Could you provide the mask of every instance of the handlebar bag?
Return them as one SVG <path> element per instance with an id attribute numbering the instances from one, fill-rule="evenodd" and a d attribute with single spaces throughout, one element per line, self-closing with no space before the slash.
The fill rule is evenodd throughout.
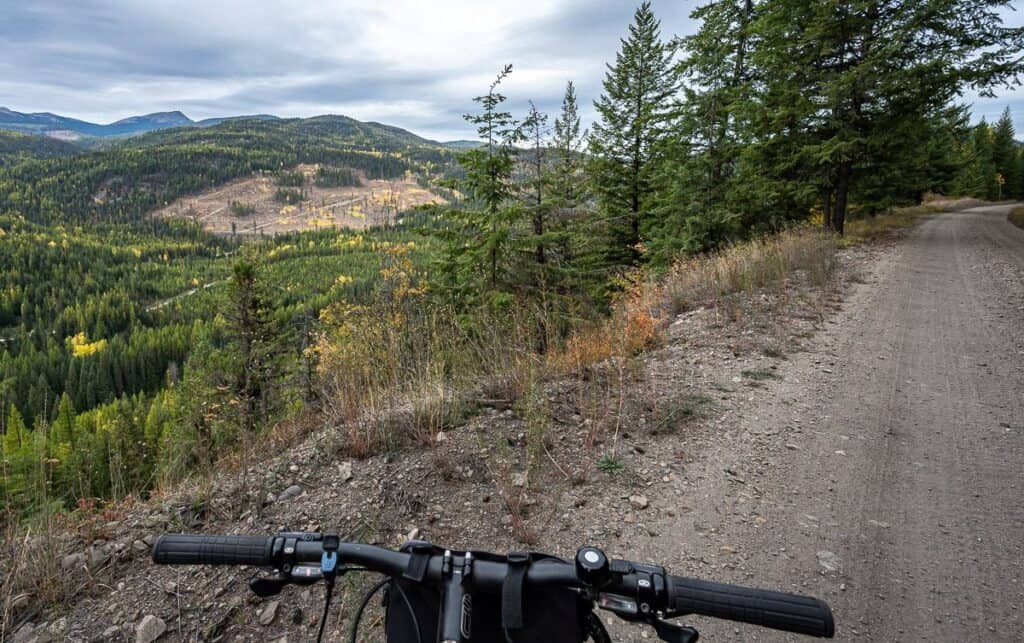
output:
<path id="1" fill-rule="evenodd" d="M 584 624 L 590 610 L 576 592 L 566 588 L 552 587 L 532 587 L 528 585 L 523 588 L 522 604 L 523 628 L 508 631 L 508 639 L 502 621 L 502 596 L 500 591 L 485 592 L 476 588 L 472 594 L 472 643 L 583 643 L 586 639 Z M 403 577 L 393 579 L 385 595 L 385 623 L 387 643 L 414 643 L 418 640 L 428 643 L 436 641 L 438 636 L 442 597 L 440 588 Z M 530 566 L 565 562 L 560 559 L 543 554 L 532 554 Z M 474 559 L 506 562 L 505 557 L 483 552 L 473 552 Z M 431 545 L 430 555 L 440 555 L 444 551 Z M 419 624 L 421 638 L 417 639 L 414 621 Z M 399 592 L 399 588 L 405 593 L 409 606 Z M 409 550 L 410 542 L 402 550 Z M 410 606 L 415 616 L 410 615 Z"/>

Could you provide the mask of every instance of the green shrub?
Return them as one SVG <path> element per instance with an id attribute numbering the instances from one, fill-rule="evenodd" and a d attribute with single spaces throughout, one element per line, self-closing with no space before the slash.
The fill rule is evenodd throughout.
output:
<path id="1" fill-rule="evenodd" d="M 298 170 L 293 171 L 281 171 L 276 174 L 276 185 L 284 187 L 292 187 L 294 188 L 306 186 L 306 177 L 304 173 Z"/>
<path id="2" fill-rule="evenodd" d="M 229 205 L 230 209 L 232 215 L 238 217 L 248 216 L 254 214 L 256 210 L 255 205 L 238 201 L 231 201 Z"/>
<path id="3" fill-rule="evenodd" d="M 292 188 L 278 188 L 273 197 L 275 201 L 290 205 L 294 205 L 306 200 L 306 194 L 302 191 Z"/>

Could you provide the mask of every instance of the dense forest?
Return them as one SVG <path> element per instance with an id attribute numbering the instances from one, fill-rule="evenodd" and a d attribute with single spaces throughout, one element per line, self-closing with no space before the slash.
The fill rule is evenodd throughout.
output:
<path id="1" fill-rule="evenodd" d="M 527 349 L 541 356 L 608 311 L 629 283 L 654 275 L 681 258 L 796 225 L 816 224 L 842 235 L 849 218 L 876 216 L 934 193 L 994 199 L 1024 197 L 1024 151 L 1016 139 L 1009 111 L 995 124 L 973 124 L 959 97 L 968 89 L 984 93 L 1020 77 L 1024 31 L 1002 27 L 997 10 L 1006 3 L 971 0 L 800 2 L 793 0 L 718 0 L 694 10 L 698 33 L 680 39 L 666 36 L 648 2 L 639 6 L 595 100 L 597 121 L 585 132 L 574 84 L 567 84 L 559 114 L 511 114 L 501 88 L 513 66 L 503 68 L 466 119 L 478 130 L 480 145 L 455 152 L 395 128 L 338 117 L 270 121 L 234 120 L 209 127 L 165 130 L 119 141 L 73 156 L 38 141 L 17 139 L 0 168 L 0 424 L 3 430 L 0 488 L 8 520 L 22 519 L 45 505 L 67 508 L 84 499 L 137 495 L 200 470 L 258 431 L 327 401 L 318 378 L 364 403 L 387 376 L 406 383 L 418 375 L 403 356 L 441 351 L 429 339 L 444 335 L 449 343 L 480 340 L 516 321 Z M 322 231 L 240 241 L 214 237 L 190 222 L 152 218 L 149 212 L 173 200 L 255 173 L 275 174 L 283 200 L 301 197 L 306 178 L 291 171 L 298 163 L 324 163 L 334 168 L 316 175 L 317 184 L 358 185 L 361 180 L 412 175 L 450 196 L 450 204 L 404 213 L 401 226 L 358 233 Z M 434 376 L 448 378 L 460 367 L 446 361 Z M 370 367 L 386 361 L 395 368 L 383 375 Z"/>
<path id="2" fill-rule="evenodd" d="M 73 144 L 47 137 L 24 134 L 0 130 L 0 167 L 34 159 L 59 157 L 72 155 L 82 151 Z"/>

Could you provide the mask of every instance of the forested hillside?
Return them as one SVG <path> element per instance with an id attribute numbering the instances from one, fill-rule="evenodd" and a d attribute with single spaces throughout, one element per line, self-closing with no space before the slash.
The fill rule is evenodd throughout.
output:
<path id="1" fill-rule="evenodd" d="M 652 280 L 692 256 L 764 234 L 812 224 L 839 235 L 850 218 L 876 216 L 934 193 L 995 198 L 1024 196 L 1024 159 L 1008 114 L 995 125 L 975 125 L 959 102 L 965 90 L 988 91 L 1021 75 L 1024 31 L 1002 27 L 994 3 L 977 0 L 879 1 L 834 4 L 780 0 L 718 0 L 696 10 L 700 31 L 683 39 L 664 34 L 648 2 L 639 6 L 596 97 L 579 97 L 570 81 L 559 114 L 512 114 L 502 90 L 510 65 L 482 90 L 468 119 L 481 143 L 452 150 L 396 128 L 334 116 L 288 120 L 229 120 L 211 127 L 164 129 L 72 157 L 33 151 L 0 169 L 0 391 L 3 467 L 0 488 L 8 521 L 24 520 L 43 507 L 67 508 L 87 499 L 141 494 L 202 470 L 269 428 L 307 413 L 343 431 L 341 449 L 359 456 L 413 439 L 429 442 L 462 412 L 450 393 L 499 381 L 513 398 L 538 405 L 537 366 L 607 357 L 610 335 L 634 352 L 649 346 L 660 311 L 622 308 Z M 395 228 L 285 235 L 245 243 L 213 237 L 187 222 L 150 216 L 166 203 L 257 172 L 277 174 L 283 201 L 303 195 L 287 182 L 299 163 L 323 163 L 344 181 L 412 175 L 451 194 L 451 204 L 409 211 Z M 579 102 L 594 99 L 598 120 L 586 131 Z M 414 419 L 397 425 L 389 411 L 408 406 Z M 508 376 L 510 362 L 534 378 Z"/>
<path id="2" fill-rule="evenodd" d="M 210 444 L 187 446 L 189 438 L 175 431 L 175 458 L 157 458 L 165 424 L 179 426 L 187 412 L 220 443 L 230 443 L 229 437 L 206 426 L 224 424 L 199 411 L 218 393 L 217 375 L 199 385 L 199 364 L 213 372 L 232 341 L 230 320 L 222 315 L 233 267 L 241 255 L 258 266 L 267 322 L 274 324 L 282 400 L 302 400 L 301 365 L 320 310 L 333 301 L 360 301 L 378 277 L 388 247 L 401 246 L 414 258 L 430 244 L 412 231 L 284 235 L 245 245 L 211 236 L 190 222 L 150 218 L 150 211 L 170 200 L 258 172 L 278 173 L 299 163 L 318 162 L 369 178 L 404 177 L 409 171 L 427 181 L 450 170 L 451 154 L 403 130 L 334 116 L 301 121 L 228 121 L 215 126 L 161 131 L 65 159 L 48 151 L 64 144 L 20 135 L 3 136 L 19 143 L 18 161 L 0 171 L 0 262 L 0 402 L 2 413 L 5 505 L 18 514 L 41 506 L 41 481 L 48 478 L 53 500 L 69 502 L 86 497 L 116 497 L 150 488 L 160 476 L 172 479 L 203 453 L 210 454 Z M 36 469 L 44 455 L 52 465 L 43 474 Z M 189 384 L 187 399 L 174 395 Z"/>
<path id="3" fill-rule="evenodd" d="M 49 158 L 72 155 L 81 152 L 80 148 L 70 143 L 46 137 L 0 131 L 0 167 L 34 159 Z"/>

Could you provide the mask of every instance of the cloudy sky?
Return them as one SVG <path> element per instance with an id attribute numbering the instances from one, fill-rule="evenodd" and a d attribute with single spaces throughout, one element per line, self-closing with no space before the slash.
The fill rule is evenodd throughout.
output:
<path id="1" fill-rule="evenodd" d="M 49 111 L 101 123 L 137 114 L 180 109 L 193 118 L 269 112 L 285 117 L 335 113 L 402 126 L 435 139 L 469 138 L 473 135 L 460 116 L 472 108 L 471 98 L 485 90 L 496 71 L 509 61 L 516 69 L 504 88 L 514 109 L 525 110 L 526 99 L 533 99 L 541 109 L 556 111 L 566 80 L 573 79 L 590 116 L 590 101 L 599 94 L 605 62 L 613 58 L 636 4 L 631 0 L 331 0 L 318 2 L 286 0 L 177 0 L 168 3 L 149 0 L 15 0 L 0 10 L 0 105 L 19 111 Z M 688 15 L 698 1 L 654 0 L 665 34 L 687 34 L 695 29 Z M 1018 89 L 976 104 L 976 113 L 994 119 L 1007 104 L 1014 110 L 1018 133 L 1024 133 L 1024 91 Z M 1008 24 L 1024 24 L 1020 12 L 1008 12 Z"/>

